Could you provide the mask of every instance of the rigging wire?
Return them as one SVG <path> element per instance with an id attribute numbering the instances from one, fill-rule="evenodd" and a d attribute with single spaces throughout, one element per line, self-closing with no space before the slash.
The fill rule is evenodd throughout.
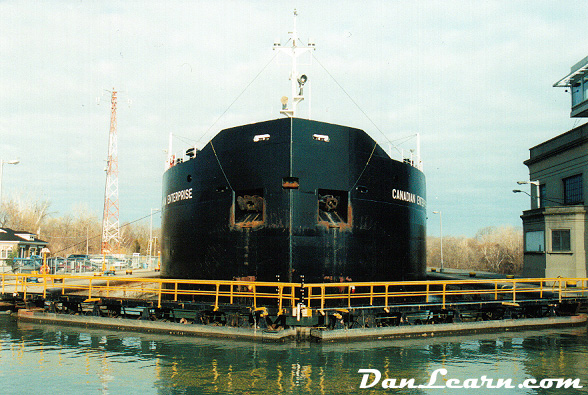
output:
<path id="1" fill-rule="evenodd" d="M 234 190 L 226 174 L 218 156 L 214 146 L 211 139 L 210 144 L 216 159 L 219 165 L 221 171 L 231 190 L 234 191 Z"/>
<path id="2" fill-rule="evenodd" d="M 233 101 L 223 112 L 211 125 L 204 133 L 196 142 L 200 142 L 209 132 L 216 124 L 229 110 L 238 100 L 245 92 L 257 79 L 270 64 L 271 64 L 278 54 L 277 51 L 266 64 L 249 83 L 239 94 Z"/>
<path id="3" fill-rule="evenodd" d="M 185 137 L 177 135 L 172 133 L 172 136 L 178 139 L 184 143 L 189 145 L 193 145 L 198 142 L 192 138 Z"/>
<path id="4" fill-rule="evenodd" d="M 413 134 L 408 136 L 397 138 L 399 139 L 389 140 L 390 143 L 392 143 L 400 141 L 399 145 L 407 141 L 408 141 L 416 136 L 417 136 L 417 134 Z"/>
<path id="5" fill-rule="evenodd" d="M 339 87 L 352 102 L 376 129 L 380 132 L 387 142 L 391 144 L 400 154 L 401 152 L 383 132 L 368 115 L 351 96 L 344 88 L 335 78 L 325 67 L 316 56 L 315 54 L 312 54 L 313 57 L 317 62 L 323 69 Z"/>
<path id="6" fill-rule="evenodd" d="M 355 183 L 353 185 L 349 191 L 350 192 L 354 189 L 359 181 L 363 175 L 369 164 L 370 163 L 376 148 L 378 145 L 376 141 L 368 159 Z"/>

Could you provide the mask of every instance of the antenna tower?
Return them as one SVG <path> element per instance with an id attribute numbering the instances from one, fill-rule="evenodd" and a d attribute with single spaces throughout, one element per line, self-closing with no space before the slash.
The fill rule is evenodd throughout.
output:
<path id="1" fill-rule="evenodd" d="M 120 243 L 119 214 L 118 187 L 118 165 L 117 142 L 117 122 L 116 118 L 117 98 L 117 93 L 113 87 L 111 102 L 111 116 L 108 151 L 108 156 L 106 169 L 106 177 L 102 231 L 101 254 L 105 254 L 119 253 Z"/>

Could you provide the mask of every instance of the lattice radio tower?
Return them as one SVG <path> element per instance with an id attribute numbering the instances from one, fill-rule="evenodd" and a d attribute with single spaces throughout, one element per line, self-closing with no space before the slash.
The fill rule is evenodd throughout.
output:
<path id="1" fill-rule="evenodd" d="M 118 165 L 117 142 L 117 122 L 116 118 L 117 100 L 117 93 L 113 88 L 111 102 L 111 116 L 108 151 L 108 156 L 106 170 L 106 177 L 102 231 L 101 254 L 108 254 L 118 253 L 120 249 L 119 209 L 118 190 Z"/>

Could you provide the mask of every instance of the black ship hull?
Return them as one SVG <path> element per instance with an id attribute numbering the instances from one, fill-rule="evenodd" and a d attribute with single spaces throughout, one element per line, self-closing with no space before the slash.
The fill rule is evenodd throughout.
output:
<path id="1" fill-rule="evenodd" d="M 347 127 L 295 118 L 285 118 L 223 130 L 195 155 L 185 160 L 178 160 L 163 174 L 162 257 L 161 276 L 165 278 L 230 279 L 252 276 L 259 281 L 300 281 L 301 274 L 309 282 L 338 281 L 342 279 L 357 281 L 411 280 L 423 278 L 425 270 L 426 211 L 424 174 L 410 163 L 392 160 L 381 147 L 363 131 Z"/>

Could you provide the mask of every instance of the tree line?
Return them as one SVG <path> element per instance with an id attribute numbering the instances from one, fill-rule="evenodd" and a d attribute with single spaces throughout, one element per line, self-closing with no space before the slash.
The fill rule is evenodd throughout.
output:
<path id="1" fill-rule="evenodd" d="M 444 268 L 450 268 L 474 271 L 485 271 L 504 274 L 520 274 L 523 266 L 523 234 L 522 229 L 509 226 L 501 227 L 486 227 L 478 231 L 473 239 L 463 236 L 446 236 L 442 237 Z M 439 268 L 441 260 L 441 241 L 439 237 L 427 237 L 427 266 Z"/>
<path id="2" fill-rule="evenodd" d="M 16 197 L 9 200 L 4 200 L 0 208 L 0 227 L 36 233 L 41 240 L 47 241 L 51 256 L 60 256 L 65 257 L 71 254 L 101 254 L 102 219 L 93 214 L 87 207 L 79 206 L 70 213 L 58 216 L 50 211 L 50 203 L 45 200 L 27 200 Z M 148 216 L 146 220 L 141 222 L 121 224 L 120 230 L 121 242 L 121 254 L 139 253 L 145 255 L 149 253 L 148 248 L 150 232 Z M 153 229 L 153 236 L 160 240 L 159 229 Z M 152 253 L 156 254 L 155 248 Z"/>

